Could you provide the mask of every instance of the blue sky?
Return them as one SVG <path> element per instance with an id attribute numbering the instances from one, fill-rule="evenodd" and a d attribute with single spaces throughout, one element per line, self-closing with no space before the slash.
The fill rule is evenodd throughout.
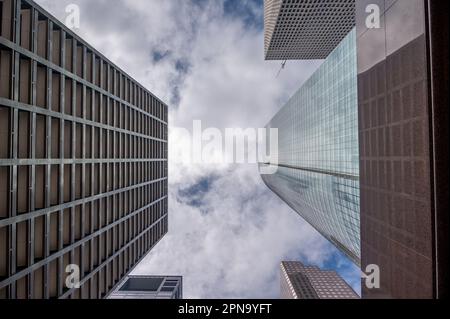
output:
<path id="1" fill-rule="evenodd" d="M 225 15 L 229 15 L 238 19 L 242 20 L 245 24 L 247 28 L 254 28 L 262 30 L 264 21 L 263 18 L 263 9 L 262 11 L 263 4 L 263 0 L 226 0 L 224 3 L 224 11 Z"/>
<path id="2" fill-rule="evenodd" d="M 79 5 L 81 12 L 81 27 L 76 32 L 151 91 L 170 105 L 169 121 L 171 126 L 192 129 L 193 120 L 201 120 L 204 127 L 227 128 L 254 128 L 263 127 L 319 65 L 320 61 L 291 61 L 277 78 L 280 62 L 265 62 L 263 56 L 263 0 L 37 0 L 41 5 L 63 21 L 65 5 L 72 3 Z M 136 269 L 137 274 L 184 275 L 185 298 L 277 298 L 279 293 L 279 265 L 282 260 L 300 260 L 306 263 L 336 270 L 359 292 L 359 270 L 277 197 L 267 189 L 258 175 L 257 167 L 250 165 L 213 165 L 179 164 L 180 151 L 190 143 L 171 133 L 169 137 L 169 233 Z"/>

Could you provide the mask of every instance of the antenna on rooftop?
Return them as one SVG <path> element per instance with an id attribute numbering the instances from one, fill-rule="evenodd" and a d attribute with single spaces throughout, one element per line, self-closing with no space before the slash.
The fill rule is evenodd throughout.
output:
<path id="1" fill-rule="evenodd" d="M 277 74 L 276 78 L 278 78 L 282 71 L 285 67 L 287 62 L 287 60 L 286 60 L 282 62 L 281 67 Z"/>

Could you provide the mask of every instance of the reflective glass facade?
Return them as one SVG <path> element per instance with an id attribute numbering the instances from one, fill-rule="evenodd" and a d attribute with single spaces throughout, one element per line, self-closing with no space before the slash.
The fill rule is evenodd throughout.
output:
<path id="1" fill-rule="evenodd" d="M 269 162 L 260 165 L 278 164 L 277 174 L 262 176 L 265 183 L 308 222 L 337 247 L 356 263 L 360 263 L 359 149 L 358 138 L 357 70 L 356 51 L 356 31 L 352 30 L 315 73 L 297 92 L 266 127 L 279 129 L 279 146 L 278 163 L 273 157 Z"/>

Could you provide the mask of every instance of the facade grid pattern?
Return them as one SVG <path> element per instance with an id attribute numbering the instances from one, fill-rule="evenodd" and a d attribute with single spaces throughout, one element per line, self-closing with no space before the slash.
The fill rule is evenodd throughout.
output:
<path id="1" fill-rule="evenodd" d="M 0 279 L 0 298 L 21 299 L 60 298 L 103 298 L 128 273 L 168 231 L 167 175 L 167 106 L 31 0 L 0 0 Z M 81 289 L 66 288 L 66 267 L 72 264 L 79 266 L 81 273 Z"/>
<path id="2" fill-rule="evenodd" d="M 261 165 L 278 163 L 277 174 L 262 176 L 266 184 L 324 236 L 350 257 L 355 263 L 359 264 L 360 258 L 359 150 L 358 135 L 357 67 L 356 58 L 356 33 L 354 29 L 330 55 L 322 65 L 288 102 L 266 127 L 278 129 L 279 141 L 279 157 Z"/>
<path id="3" fill-rule="evenodd" d="M 287 60 L 310 59 L 325 59 L 343 39 L 355 26 L 355 0 L 265 0 L 265 54 L 266 60 Z"/>

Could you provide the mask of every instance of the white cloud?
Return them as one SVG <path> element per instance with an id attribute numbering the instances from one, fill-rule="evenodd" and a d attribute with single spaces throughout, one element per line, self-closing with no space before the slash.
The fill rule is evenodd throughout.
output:
<path id="1" fill-rule="evenodd" d="M 283 104 L 318 66 L 318 61 L 290 62 L 277 79 L 280 62 L 264 62 L 263 57 L 263 30 L 247 26 L 237 15 L 224 15 L 223 0 L 204 0 L 201 5 L 185 0 L 37 0 L 63 21 L 65 6 L 70 3 L 79 4 L 81 11 L 81 29 L 76 31 L 96 48 L 155 94 L 172 105 L 169 118 L 172 126 L 192 128 L 192 120 L 202 120 L 205 127 L 230 128 L 263 127 Z M 169 202 L 170 210 L 170 233 L 135 271 L 140 273 L 185 275 L 185 297 L 224 297 L 251 298 L 278 297 L 278 266 L 282 259 L 303 258 L 307 261 L 320 265 L 333 253 L 332 247 L 263 185 L 254 166 L 175 165 L 172 161 L 169 168 L 170 186 Z M 211 176 L 215 177 L 214 183 L 201 198 L 202 206 L 193 207 L 186 198 L 181 197 L 179 192 Z M 187 146 L 184 141 L 171 137 L 170 151 Z M 250 10 L 254 12 L 262 9 L 247 1 Z M 158 61 L 153 60 L 156 54 L 163 58 Z"/>
<path id="2" fill-rule="evenodd" d="M 302 257 L 308 262 L 321 265 L 332 252 L 331 248 L 325 240 L 286 206 L 268 192 L 261 183 L 255 167 L 250 166 L 231 167 L 212 183 L 211 188 L 204 196 L 199 207 L 194 207 L 189 204 L 189 198 L 180 197 L 178 185 L 171 187 L 170 196 L 171 225 L 169 235 L 148 257 L 148 261 L 144 262 L 136 269 L 136 273 L 145 274 L 180 274 L 184 276 L 186 296 L 196 298 L 272 298 L 278 296 L 279 289 L 278 268 L 280 261 L 286 258 Z"/>

